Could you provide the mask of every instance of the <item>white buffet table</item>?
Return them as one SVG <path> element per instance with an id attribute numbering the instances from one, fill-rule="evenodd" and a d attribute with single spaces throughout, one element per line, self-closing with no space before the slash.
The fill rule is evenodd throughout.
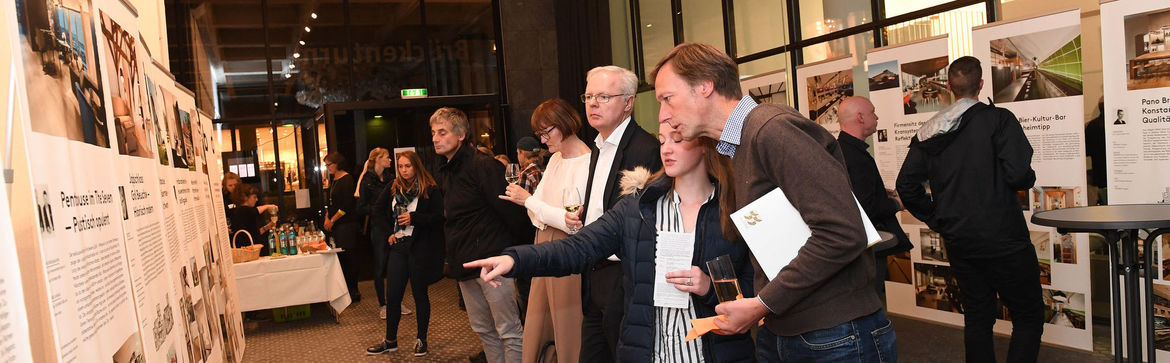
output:
<path id="1" fill-rule="evenodd" d="M 323 302 L 328 302 L 335 317 L 352 302 L 335 252 L 327 254 L 302 254 L 275 259 L 266 256 L 254 261 L 234 265 L 240 307 L 241 311 L 251 311 Z"/>

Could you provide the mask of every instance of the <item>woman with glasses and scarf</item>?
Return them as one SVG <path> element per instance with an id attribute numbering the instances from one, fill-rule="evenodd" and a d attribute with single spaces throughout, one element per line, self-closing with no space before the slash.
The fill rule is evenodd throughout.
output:
<path id="1" fill-rule="evenodd" d="M 418 358 L 428 353 L 427 341 L 430 313 L 430 305 L 427 288 L 442 278 L 443 212 L 443 195 L 432 176 L 423 166 L 417 153 L 408 150 L 397 154 L 397 177 L 375 204 L 371 218 L 384 218 L 383 224 L 393 226 L 393 230 L 384 242 L 388 244 L 386 300 L 387 313 L 385 339 L 378 344 L 367 349 L 367 354 L 374 355 L 396 351 L 398 347 L 397 337 L 398 327 L 401 316 L 400 308 L 407 282 L 411 285 L 417 316 L 417 334 L 413 349 L 413 355 Z"/>

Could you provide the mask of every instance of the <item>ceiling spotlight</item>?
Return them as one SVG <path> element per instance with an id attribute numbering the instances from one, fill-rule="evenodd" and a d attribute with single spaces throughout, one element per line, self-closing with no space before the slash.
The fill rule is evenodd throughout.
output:
<path id="1" fill-rule="evenodd" d="M 304 28 L 305 32 L 311 32 L 311 28 L 309 26 L 305 26 Z"/>
<path id="2" fill-rule="evenodd" d="M 300 57 L 300 53 L 298 52 L 294 52 L 293 55 L 294 58 L 298 58 Z"/>
<path id="3" fill-rule="evenodd" d="M 318 18 L 318 14 L 314 12 L 310 12 L 312 13 L 310 15 L 312 19 L 316 19 Z"/>
<path id="4" fill-rule="evenodd" d="M 299 42 L 300 45 L 304 46 L 306 43 L 305 41 L 301 40 Z"/>
<path id="5" fill-rule="evenodd" d="M 284 75 L 286 79 L 289 78 L 293 77 L 292 76 L 291 74 L 287 73 Z"/>
<path id="6" fill-rule="evenodd" d="M 290 69 L 294 69 L 296 68 L 295 64 L 290 64 L 289 67 Z"/>

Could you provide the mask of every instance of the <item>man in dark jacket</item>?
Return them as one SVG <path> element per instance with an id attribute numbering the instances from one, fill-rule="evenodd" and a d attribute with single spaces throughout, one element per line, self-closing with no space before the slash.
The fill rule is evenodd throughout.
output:
<path id="1" fill-rule="evenodd" d="M 1008 357 L 1009 362 L 1036 362 L 1042 332 L 1044 311 L 1036 252 L 1031 245 L 1029 233 L 1018 199 L 1018 191 L 1031 188 L 1036 177 L 1031 165 L 1032 149 L 1016 117 L 1010 111 L 978 102 L 976 98 L 983 85 L 981 64 L 977 58 L 966 56 L 955 60 L 948 69 L 948 87 L 957 99 L 955 103 L 937 114 L 919 129 L 911 144 L 897 180 L 897 189 L 908 211 L 943 237 L 964 310 L 966 359 L 973 362 L 994 361 L 992 331 L 997 308 L 996 293 L 1012 316 L 1013 330 Z M 930 195 L 923 183 L 929 183 Z"/>
<path id="2" fill-rule="evenodd" d="M 443 160 L 436 177 L 444 193 L 444 206 L 446 217 L 444 228 L 449 276 L 458 280 L 466 305 L 471 327 L 481 338 L 487 359 L 491 362 L 521 362 L 522 330 L 515 281 L 506 278 L 498 288 L 492 288 L 478 279 L 478 270 L 469 270 L 462 267 L 462 263 L 498 255 L 503 249 L 522 239 L 512 233 L 528 230 L 529 224 L 524 208 L 497 197 L 506 189 L 503 165 L 491 157 L 480 153 L 465 143 L 470 129 L 466 114 L 457 109 L 446 107 L 436 111 L 429 119 L 435 151 Z"/>
<path id="3" fill-rule="evenodd" d="M 770 104 L 757 105 L 750 96 L 742 96 L 737 65 L 726 53 L 708 44 L 684 43 L 675 47 L 656 65 L 653 75 L 656 97 L 661 105 L 659 118 L 681 132 L 684 138 L 708 137 L 719 140 L 718 152 L 731 157 L 735 176 L 736 210 L 779 188 L 783 192 L 812 232 L 795 257 L 772 278 L 764 273 L 758 262 L 776 256 L 752 254 L 756 297 L 720 303 L 715 312 L 726 316 L 726 321 L 714 320 L 721 332 L 742 333 L 764 320 L 764 328 L 757 333 L 757 360 L 765 362 L 794 361 L 853 361 L 872 362 L 896 360 L 896 335 L 872 286 L 874 277 L 873 255 L 866 250 L 866 235 L 860 211 L 852 195 L 839 144 L 828 131 L 789 107 Z M 805 336 L 827 344 L 811 348 Z"/>
<path id="4" fill-rule="evenodd" d="M 638 80 L 634 72 L 615 66 L 602 66 L 588 71 L 586 91 L 582 96 L 590 125 L 599 131 L 592 146 L 588 186 L 585 192 L 585 207 L 579 219 L 567 219 L 568 224 L 579 226 L 594 222 L 615 205 L 620 196 L 618 182 L 620 173 L 642 166 L 653 173 L 661 168 L 657 139 L 641 128 L 631 117 Z M 622 274 L 617 256 L 611 256 L 584 272 L 582 278 L 582 306 L 583 312 L 581 362 L 612 362 L 617 349 L 618 329 L 624 314 L 624 288 L 622 284 Z"/>
<path id="5" fill-rule="evenodd" d="M 876 132 L 878 118 L 873 104 L 866 98 L 853 96 L 842 100 L 838 107 L 838 116 L 841 127 L 838 139 L 847 168 L 853 192 L 869 219 L 877 229 L 894 234 L 898 241 L 897 245 L 887 249 L 874 251 L 876 273 L 875 286 L 879 294 L 884 294 L 884 281 L 886 277 L 887 256 L 910 250 L 913 245 L 903 230 L 897 219 L 897 212 L 902 209 L 898 202 L 889 196 L 874 159 L 867 150 L 869 146 L 864 140 Z"/>

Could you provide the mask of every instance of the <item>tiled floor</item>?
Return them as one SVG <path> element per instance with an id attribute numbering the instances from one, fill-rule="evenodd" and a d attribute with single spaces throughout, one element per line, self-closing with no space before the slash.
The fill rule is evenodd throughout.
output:
<path id="1" fill-rule="evenodd" d="M 377 356 L 366 356 L 364 348 L 377 343 L 384 336 L 385 324 L 378 316 L 378 305 L 374 295 L 372 283 L 368 280 L 359 284 L 364 298 L 359 304 L 352 305 L 341 314 L 340 323 L 336 323 L 324 304 L 312 305 L 312 318 L 283 324 L 265 320 L 245 332 L 246 345 L 244 362 L 359 362 L 394 361 L 467 362 L 467 357 L 481 349 L 478 337 L 469 329 L 466 313 L 459 309 L 454 281 L 446 279 L 430 287 L 430 295 L 433 309 L 429 335 L 430 355 L 415 359 L 410 352 L 416 331 L 414 314 L 405 316 L 401 319 L 399 335 L 400 345 L 398 352 Z M 899 359 L 903 362 L 963 362 L 962 331 L 958 329 L 896 316 L 891 316 L 898 338 Z M 1040 352 L 1039 362 L 1106 362 L 1111 360 L 1108 354 L 1083 352 L 1043 345 Z M 996 337 L 997 354 L 1001 361 L 1006 357 L 1008 341 L 1006 337 Z M 1097 351 L 1109 351 L 1108 338 L 1096 340 Z M 413 308 L 413 303 L 407 290 L 407 306 Z M 1095 330 L 1107 332 L 1107 326 L 1094 326 Z"/>

